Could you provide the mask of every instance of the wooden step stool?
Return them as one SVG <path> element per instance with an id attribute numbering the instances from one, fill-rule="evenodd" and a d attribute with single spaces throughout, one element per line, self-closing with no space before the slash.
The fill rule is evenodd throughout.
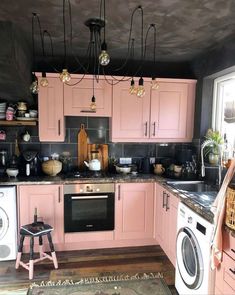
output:
<path id="1" fill-rule="evenodd" d="M 51 226 L 42 222 L 33 222 L 35 223 L 25 225 L 21 227 L 20 232 L 20 243 L 18 248 L 18 252 L 16 261 L 15 268 L 18 269 L 20 265 L 29 271 L 29 280 L 33 279 L 34 267 L 34 263 L 41 261 L 45 259 L 49 259 L 52 260 L 56 269 L 58 268 L 58 264 L 57 260 L 56 255 L 52 241 L 51 232 L 54 229 Z M 29 237 L 30 239 L 30 255 L 29 262 L 27 263 L 22 262 L 21 259 L 23 247 L 23 245 L 25 237 Z M 43 241 L 42 236 L 45 236 L 43 235 L 47 235 L 51 251 L 51 255 L 47 254 L 43 252 Z M 39 238 L 39 258 L 37 259 L 33 259 L 34 255 L 34 240 L 35 236 Z"/>

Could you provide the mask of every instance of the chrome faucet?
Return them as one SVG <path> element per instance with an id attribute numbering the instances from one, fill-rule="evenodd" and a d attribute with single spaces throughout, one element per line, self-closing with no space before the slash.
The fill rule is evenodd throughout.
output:
<path id="1" fill-rule="evenodd" d="M 205 177 L 205 168 L 206 168 L 204 164 L 204 159 L 203 152 L 205 147 L 208 146 L 216 145 L 218 147 L 219 155 L 218 175 L 218 183 L 219 187 L 221 183 L 222 165 L 222 150 L 221 145 L 220 145 L 212 140 L 209 139 L 209 140 L 204 141 L 201 147 L 201 176 L 204 177 Z"/>

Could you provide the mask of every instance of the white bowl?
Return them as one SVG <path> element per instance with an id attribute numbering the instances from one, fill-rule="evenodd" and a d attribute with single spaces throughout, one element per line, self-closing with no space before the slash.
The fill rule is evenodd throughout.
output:
<path id="1" fill-rule="evenodd" d="M 8 168 L 7 167 L 6 172 L 9 178 L 10 177 L 16 177 L 18 175 L 19 171 L 17 168 Z"/>

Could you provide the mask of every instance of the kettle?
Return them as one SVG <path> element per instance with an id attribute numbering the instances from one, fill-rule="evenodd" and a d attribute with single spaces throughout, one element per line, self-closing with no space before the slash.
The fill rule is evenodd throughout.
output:
<path id="1" fill-rule="evenodd" d="M 150 158 L 148 157 L 146 157 L 142 159 L 141 166 L 142 173 L 149 174 L 151 171 Z"/>
<path id="2" fill-rule="evenodd" d="M 88 170 L 95 171 L 100 171 L 101 169 L 101 164 L 99 160 L 97 159 L 93 159 L 89 161 L 89 163 L 85 161 L 84 160 L 85 165 L 90 169 Z"/>

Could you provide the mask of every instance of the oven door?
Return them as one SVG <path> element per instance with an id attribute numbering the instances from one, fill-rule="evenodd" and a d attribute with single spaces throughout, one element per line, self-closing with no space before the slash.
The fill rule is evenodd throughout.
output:
<path id="1" fill-rule="evenodd" d="M 65 232 L 80 232 L 93 231 L 114 230 L 114 193 L 91 193 L 87 194 L 64 194 L 64 224 Z"/>

